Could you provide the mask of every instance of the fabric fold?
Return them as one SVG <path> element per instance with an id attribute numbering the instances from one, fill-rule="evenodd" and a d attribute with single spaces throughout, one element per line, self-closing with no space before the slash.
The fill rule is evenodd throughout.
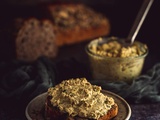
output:
<path id="1" fill-rule="evenodd" d="M 48 88 L 55 85 L 56 73 L 55 67 L 54 63 L 49 60 L 49 59 L 45 57 L 41 57 L 35 61 L 31 63 L 23 61 L 18 60 L 9 62 L 6 62 L 0 63 L 0 98 L 4 100 L 19 101 L 23 101 L 23 100 L 28 102 L 35 97 L 40 94 L 47 91 Z"/>
<path id="2" fill-rule="evenodd" d="M 91 81 L 92 84 L 94 84 L 102 86 L 103 89 L 111 91 L 115 93 L 116 93 L 130 102 L 137 103 L 141 103 L 150 102 L 154 103 L 156 102 L 160 102 L 160 63 L 156 63 L 146 74 L 141 75 L 133 80 L 132 84 L 130 85 L 126 83 L 122 82 L 113 82 L 115 83 L 104 81 Z"/>

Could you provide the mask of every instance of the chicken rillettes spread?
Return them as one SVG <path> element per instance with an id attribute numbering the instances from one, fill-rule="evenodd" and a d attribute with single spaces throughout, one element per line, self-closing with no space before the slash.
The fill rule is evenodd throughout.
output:
<path id="1" fill-rule="evenodd" d="M 100 86 L 92 85 L 84 78 L 79 78 L 75 79 L 65 80 L 59 84 L 54 87 L 49 88 L 48 91 L 48 95 L 52 97 L 51 102 L 52 105 L 56 107 L 58 107 L 61 112 L 67 113 L 71 116 L 77 116 L 84 117 L 92 119 L 97 119 L 106 114 L 115 103 L 113 98 L 102 94 L 101 92 L 101 88 Z"/>
<path id="2" fill-rule="evenodd" d="M 124 45 L 122 44 L 117 41 L 113 40 L 114 41 L 111 41 L 107 43 L 99 44 L 101 45 L 96 44 L 92 44 L 89 49 L 92 53 L 102 56 L 111 57 L 119 57 L 123 58 L 128 57 L 137 57 L 142 55 L 147 52 L 147 46 L 144 44 L 138 44 L 140 43 L 136 41 L 130 46 L 126 47 L 122 46 Z M 99 39 L 101 39 L 100 37 Z"/>
<path id="3" fill-rule="evenodd" d="M 131 83 L 134 78 L 138 77 L 141 73 L 145 59 L 148 53 L 148 50 L 147 45 L 138 41 L 136 41 L 132 44 L 127 43 L 124 39 L 119 38 L 115 37 L 111 37 L 107 38 L 102 38 L 96 39 L 90 42 L 86 48 L 86 52 L 88 55 L 89 61 L 93 79 L 98 80 L 105 80 L 113 82 L 114 81 L 124 81 L 128 83 Z"/>

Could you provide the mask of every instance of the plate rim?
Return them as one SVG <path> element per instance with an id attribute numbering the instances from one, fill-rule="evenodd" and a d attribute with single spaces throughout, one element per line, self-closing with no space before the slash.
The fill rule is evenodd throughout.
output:
<path id="1" fill-rule="evenodd" d="M 42 93 L 34 97 L 27 105 L 25 111 L 25 115 L 28 120 L 32 120 L 33 119 L 29 116 L 28 111 L 29 107 L 33 102 L 34 101 L 38 98 L 42 96 L 44 96 L 48 93 L 47 92 L 43 92 L 45 93 Z"/>
<path id="2" fill-rule="evenodd" d="M 126 117 L 125 120 L 129 120 L 131 116 L 131 113 L 132 111 L 130 106 L 126 100 L 117 94 L 113 92 L 107 90 L 103 90 L 102 88 L 101 92 L 104 93 L 106 93 L 107 95 L 107 93 L 112 95 L 116 97 L 122 101 L 124 103 L 125 103 L 126 106 L 128 110 L 127 112 L 128 112 Z M 42 93 L 33 98 L 27 105 L 25 111 L 25 115 L 28 120 L 32 120 L 32 119 L 29 114 L 28 111 L 28 110 L 30 106 L 37 98 L 47 95 L 47 92 L 43 92 L 45 93 Z"/>
<path id="3" fill-rule="evenodd" d="M 124 119 L 129 120 L 130 119 L 132 111 L 130 106 L 128 102 L 123 98 L 119 95 L 113 92 L 106 90 L 102 90 L 102 92 L 105 92 L 113 95 L 122 100 L 125 104 L 128 109 L 128 113 L 126 118 Z"/>

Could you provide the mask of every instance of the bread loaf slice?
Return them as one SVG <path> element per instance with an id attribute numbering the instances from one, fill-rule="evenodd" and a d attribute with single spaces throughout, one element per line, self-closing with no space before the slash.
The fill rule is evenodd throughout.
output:
<path id="1" fill-rule="evenodd" d="M 96 85 L 93 85 L 86 80 L 86 78 L 78 78 L 74 79 L 71 79 L 62 81 L 61 83 L 55 86 L 48 89 L 47 96 L 45 104 L 45 118 L 48 120 L 109 120 L 114 117 L 118 114 L 118 106 L 114 99 L 114 98 L 108 96 L 102 92 L 101 91 L 101 87 Z"/>
<path id="2" fill-rule="evenodd" d="M 46 120 L 90 120 L 92 119 L 84 118 L 78 116 L 72 117 L 70 115 L 69 117 L 67 113 L 63 113 L 57 108 L 52 106 L 50 102 L 50 98 L 48 97 L 45 104 L 45 116 Z M 98 120 L 109 120 L 115 117 L 118 113 L 118 105 L 115 103 L 112 107 L 107 113 L 107 114 L 99 118 Z"/>
<path id="3" fill-rule="evenodd" d="M 98 37 L 102 36 L 106 36 L 109 35 L 110 31 L 110 23 L 108 18 L 102 14 L 90 8 L 90 7 L 83 4 L 69 3 L 59 3 L 55 4 L 51 4 L 47 5 L 47 10 L 52 21 L 54 25 L 55 31 L 55 33 L 57 40 L 56 42 L 58 46 L 68 45 L 77 43 L 88 40 Z"/>
<path id="4" fill-rule="evenodd" d="M 15 20 L 16 32 L 14 33 L 15 35 L 15 43 L 16 55 L 17 59 L 22 59 L 28 61 L 32 61 L 36 59 L 41 56 L 46 56 L 49 58 L 54 58 L 57 54 L 57 50 L 58 50 L 55 39 L 54 29 L 52 23 L 48 20 L 41 20 L 34 18 L 30 18 L 26 19 L 17 19 Z"/>

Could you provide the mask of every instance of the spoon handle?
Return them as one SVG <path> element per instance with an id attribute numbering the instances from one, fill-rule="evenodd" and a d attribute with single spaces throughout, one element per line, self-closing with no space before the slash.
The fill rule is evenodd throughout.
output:
<path id="1" fill-rule="evenodd" d="M 136 37 L 143 22 L 152 4 L 154 0 L 144 0 L 141 7 L 139 12 L 137 16 L 131 29 L 127 38 L 129 40 L 131 40 L 131 45 L 133 43 Z"/>

